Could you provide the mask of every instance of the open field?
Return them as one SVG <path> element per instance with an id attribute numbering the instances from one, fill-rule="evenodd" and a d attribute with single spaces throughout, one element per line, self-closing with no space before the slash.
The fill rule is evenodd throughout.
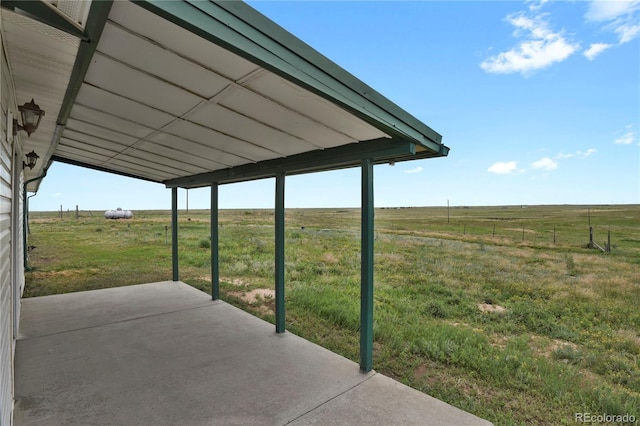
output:
<path id="1" fill-rule="evenodd" d="M 535 206 L 376 209 L 374 344 L 374 368 L 415 388 L 499 424 L 574 424 L 577 414 L 640 416 L 640 205 L 626 206 Z M 132 220 L 107 221 L 101 212 L 63 213 L 31 213 L 29 245 L 36 246 L 30 253 L 25 297 L 171 279 L 170 213 L 165 211 L 135 212 Z M 358 209 L 288 209 L 286 213 L 286 301 L 287 329 L 357 362 L 358 356 L 360 252 Z M 220 210 L 220 270 L 222 299 L 273 322 L 274 243 L 273 210 Z M 210 291 L 210 228 L 208 211 L 179 212 L 180 279 L 205 291 Z M 611 232 L 611 254 L 585 248 L 589 239 L 589 223 L 594 227 L 595 241 L 604 247 Z"/>

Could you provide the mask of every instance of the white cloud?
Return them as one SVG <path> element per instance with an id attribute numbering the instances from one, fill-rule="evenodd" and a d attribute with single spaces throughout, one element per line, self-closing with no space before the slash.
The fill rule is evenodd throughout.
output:
<path id="1" fill-rule="evenodd" d="M 490 73 L 505 74 L 519 72 L 527 76 L 533 71 L 545 68 L 555 63 L 566 59 L 579 49 L 579 45 L 567 41 L 561 32 L 555 32 L 551 30 L 544 14 L 539 14 L 532 16 L 527 16 L 522 12 L 507 16 L 506 20 L 515 27 L 514 36 L 525 39 L 508 51 L 502 52 L 483 61 L 480 65 L 483 70 Z"/>
<path id="2" fill-rule="evenodd" d="M 545 157 L 541 159 L 532 163 L 531 166 L 534 169 L 539 169 L 550 170 L 557 169 L 558 167 L 558 163 L 550 158 L 549 157 Z"/>
<path id="3" fill-rule="evenodd" d="M 419 166 L 413 169 L 405 170 L 405 173 L 411 173 L 409 174 L 415 173 L 419 173 L 423 171 L 423 168 Z"/>
<path id="4" fill-rule="evenodd" d="M 612 47 L 612 45 L 607 43 L 592 43 L 589 48 L 584 51 L 583 53 L 586 58 L 592 61 L 595 57 L 599 55 L 607 49 L 611 47 Z"/>
<path id="5" fill-rule="evenodd" d="M 560 153 L 554 158 L 559 159 L 565 159 L 574 157 L 574 154 L 572 153 L 567 153 L 569 154 L 564 153 Z"/>
<path id="6" fill-rule="evenodd" d="M 545 3 L 546 3 L 550 0 L 540 0 L 536 1 L 531 1 L 527 2 L 530 3 L 529 8 L 529 10 L 533 11 L 537 11 L 541 9 Z"/>
<path id="7" fill-rule="evenodd" d="M 562 160 L 572 158 L 586 158 L 598 152 L 597 149 L 593 148 L 589 148 L 585 151 L 583 151 L 579 150 L 573 153 L 562 153 L 562 152 L 558 154 L 553 158 L 556 160 Z"/>
<path id="8" fill-rule="evenodd" d="M 601 22 L 614 20 L 622 16 L 632 14 L 640 8 L 640 0 L 614 1 L 609 1 L 595 0 L 590 2 L 585 17 L 588 22 Z"/>
<path id="9" fill-rule="evenodd" d="M 640 34 L 640 25 L 623 24 L 619 26 L 614 30 L 619 37 L 619 43 L 622 44 L 630 41 Z"/>
<path id="10" fill-rule="evenodd" d="M 576 153 L 579 157 L 586 158 L 597 152 L 597 150 L 593 148 L 590 148 L 585 151 L 577 151 L 577 153 Z"/>
<path id="11" fill-rule="evenodd" d="M 614 143 L 617 144 L 629 145 L 633 143 L 635 138 L 635 135 L 633 131 L 634 130 L 628 129 L 628 131 L 621 136 L 616 139 L 615 139 Z"/>
<path id="12" fill-rule="evenodd" d="M 497 162 L 490 166 L 488 169 L 489 172 L 497 174 L 509 174 L 513 172 L 517 169 L 517 162 L 513 161 L 507 162 Z"/>
<path id="13" fill-rule="evenodd" d="M 586 22 L 604 23 L 604 29 L 614 32 L 618 37 L 619 44 L 627 43 L 640 35 L 640 27 L 638 13 L 640 10 L 640 0 L 614 1 L 608 1 L 596 0 L 590 2 L 585 17 Z"/>

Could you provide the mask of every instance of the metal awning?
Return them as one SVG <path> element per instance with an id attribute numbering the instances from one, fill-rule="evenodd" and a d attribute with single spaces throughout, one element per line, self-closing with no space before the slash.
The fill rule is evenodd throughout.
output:
<path id="1" fill-rule="evenodd" d="M 39 130 L 28 139 L 24 136 L 25 153 L 34 148 L 44 161 L 32 171 L 26 171 L 26 181 L 39 176 L 55 160 L 162 183 L 170 187 L 196 187 L 273 176 L 277 173 L 293 174 L 355 166 L 365 157 L 377 163 L 443 156 L 449 152 L 438 133 L 244 3 L 201 1 L 140 1 L 92 2 L 87 17 L 66 26 L 67 16 L 57 11 L 64 19 L 55 25 L 49 8 L 24 7 L 21 2 L 3 1 L 2 24 L 19 104 L 33 98 L 47 111 Z M 37 190 L 39 179 L 29 183 L 29 191 Z"/>
<path id="2" fill-rule="evenodd" d="M 33 97 L 47 113 L 37 133 L 27 140 L 21 132 L 23 154 L 34 149 L 43 159 L 38 167 L 25 171 L 26 189 L 35 192 L 52 161 L 59 161 L 161 183 L 172 189 L 172 241 L 173 281 L 179 281 L 177 188 L 211 186 L 211 298 L 219 298 L 218 188 L 220 184 L 275 176 L 275 320 L 277 333 L 285 332 L 284 288 L 285 258 L 284 183 L 286 175 L 356 166 L 362 167 L 360 369 L 366 373 L 372 369 L 373 337 L 373 243 L 374 237 L 373 164 L 448 155 L 449 149 L 442 144 L 440 135 L 368 86 L 247 5 L 237 1 L 94 1 L 86 12 L 86 2 L 60 0 L 26 2 L 3 0 L 1 27 L 17 99 L 11 100 L 15 107 Z"/>

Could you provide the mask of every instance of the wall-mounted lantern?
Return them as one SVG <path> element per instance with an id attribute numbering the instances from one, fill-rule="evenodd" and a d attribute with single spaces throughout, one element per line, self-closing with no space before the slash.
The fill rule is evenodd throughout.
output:
<path id="1" fill-rule="evenodd" d="M 23 168 L 28 167 L 32 170 L 35 166 L 39 157 L 33 150 L 27 154 L 26 155 L 27 160 L 25 163 L 23 160 Z"/>
<path id="2" fill-rule="evenodd" d="M 18 130 L 24 130 L 29 136 L 36 131 L 42 118 L 45 114 L 45 111 L 40 109 L 39 105 L 35 104 L 34 99 L 27 103 L 18 107 L 22 117 L 23 126 L 19 125 L 17 119 L 13 119 L 13 134 L 16 134 Z"/>

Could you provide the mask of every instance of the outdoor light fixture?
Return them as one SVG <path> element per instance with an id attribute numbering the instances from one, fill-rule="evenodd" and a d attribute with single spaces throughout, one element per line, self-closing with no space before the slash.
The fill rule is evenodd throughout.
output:
<path id="1" fill-rule="evenodd" d="M 29 136 L 36 131 L 42 118 L 45 114 L 45 111 L 41 110 L 37 104 L 35 104 L 33 97 L 31 101 L 23 105 L 18 107 L 22 117 L 23 126 L 19 125 L 17 119 L 13 119 L 14 134 L 16 134 L 18 130 L 24 130 Z"/>
<path id="2" fill-rule="evenodd" d="M 32 170 L 35 166 L 39 157 L 33 150 L 32 151 L 27 154 L 26 153 L 27 162 L 23 162 L 23 168 L 28 167 Z"/>

